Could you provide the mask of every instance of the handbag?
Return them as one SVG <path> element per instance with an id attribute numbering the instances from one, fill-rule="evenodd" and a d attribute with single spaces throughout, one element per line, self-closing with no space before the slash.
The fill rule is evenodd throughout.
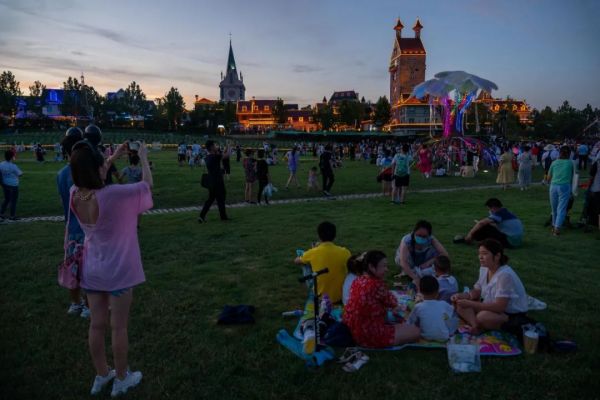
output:
<path id="1" fill-rule="evenodd" d="M 74 240 L 67 241 L 69 224 L 71 216 L 72 197 L 69 203 L 69 208 L 65 230 L 65 236 L 64 259 L 58 266 L 58 283 L 59 285 L 68 289 L 77 289 L 80 285 L 81 271 L 83 263 L 83 245 L 80 243 Z"/>

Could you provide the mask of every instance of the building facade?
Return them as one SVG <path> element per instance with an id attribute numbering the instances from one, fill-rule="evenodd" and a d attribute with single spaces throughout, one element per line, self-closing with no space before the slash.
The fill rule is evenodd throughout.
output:
<path id="1" fill-rule="evenodd" d="M 225 102 L 236 102 L 245 100 L 245 86 L 243 82 L 243 76 L 241 72 L 238 73 L 231 42 L 230 42 L 229 53 L 225 77 L 221 71 L 221 81 L 219 85 L 220 91 L 220 101 Z"/>

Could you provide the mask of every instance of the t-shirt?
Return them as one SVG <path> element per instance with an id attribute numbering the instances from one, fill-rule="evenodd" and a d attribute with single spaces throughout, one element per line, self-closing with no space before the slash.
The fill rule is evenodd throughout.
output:
<path id="1" fill-rule="evenodd" d="M 94 225 L 80 224 L 85 234 L 84 249 L 84 256 L 81 281 L 81 287 L 88 290 L 111 291 L 129 288 L 144 282 L 145 278 L 142 266 L 137 230 L 138 215 L 151 208 L 153 204 L 150 188 L 147 182 L 143 181 L 138 183 L 127 185 L 115 185 L 107 186 L 95 192 L 99 210 L 98 219 Z M 71 190 L 71 197 L 75 189 L 74 185 Z"/>
<path id="2" fill-rule="evenodd" d="M 344 247 L 338 246 L 331 242 L 323 242 L 316 247 L 307 251 L 302 255 L 301 260 L 304 263 L 309 264 L 314 272 L 318 271 L 324 268 L 328 268 L 329 272 L 318 277 L 318 294 L 321 295 L 327 293 L 333 303 L 336 303 L 342 300 L 342 289 L 345 278 L 347 274 L 347 261 L 351 255 L 350 251 Z"/>
<path id="3" fill-rule="evenodd" d="M 507 236 L 507 239 L 511 246 L 519 246 L 522 244 L 522 240 L 524 229 L 521 220 L 505 208 L 502 208 L 495 213 L 491 212 L 488 218 L 495 222 L 499 230 Z"/>
<path id="4" fill-rule="evenodd" d="M 185 155 L 186 153 L 186 148 L 185 144 L 180 144 L 178 148 L 178 154 L 181 155 Z"/>
<path id="5" fill-rule="evenodd" d="M 348 273 L 345 279 L 343 284 L 342 295 L 342 302 L 345 306 L 347 303 L 349 299 L 351 286 L 354 281 L 357 277 L 358 276 L 352 273 Z"/>
<path id="6" fill-rule="evenodd" d="M 142 171 L 140 167 L 134 166 L 128 166 L 124 168 L 123 167 L 122 173 L 121 171 L 123 177 L 126 178 L 125 182 L 128 183 L 136 183 L 141 181 L 142 179 Z"/>
<path id="7" fill-rule="evenodd" d="M 455 294 L 458 292 L 458 283 L 455 277 L 448 275 L 442 275 L 435 277 L 438 281 L 439 287 L 439 300 L 441 300 L 449 303 L 451 302 L 450 297 Z"/>
<path id="8" fill-rule="evenodd" d="M 257 162 L 256 166 L 256 170 L 257 178 L 261 181 L 267 181 L 268 179 L 268 166 L 267 162 L 263 159 L 259 159 Z"/>
<path id="9" fill-rule="evenodd" d="M 573 173 L 573 165 L 571 160 L 565 159 L 556 159 L 551 165 L 548 174 L 551 175 L 551 184 L 558 185 L 571 184 Z"/>
<path id="10" fill-rule="evenodd" d="M 578 148 L 578 154 L 581 155 L 585 156 L 586 155 L 589 153 L 589 149 L 587 145 L 583 144 L 581 144 Z"/>
<path id="11" fill-rule="evenodd" d="M 332 158 L 332 154 L 330 151 L 326 151 L 321 154 L 320 159 L 320 164 L 319 164 L 321 169 L 328 171 L 332 170 L 331 162 L 330 162 Z"/>
<path id="12" fill-rule="evenodd" d="M 4 162 L 0 162 L 0 171 L 2 175 L 2 181 L 3 185 L 11 186 L 16 187 L 14 186 L 19 186 L 19 178 L 22 174 L 22 171 L 12 162 L 6 161 L 2 161 Z"/>
<path id="13" fill-rule="evenodd" d="M 410 164 L 412 161 L 411 155 L 399 153 L 394 156 L 392 163 L 395 163 L 394 175 L 399 176 L 404 176 L 410 174 Z"/>
<path id="14" fill-rule="evenodd" d="M 205 163 L 210 182 L 212 185 L 223 184 L 223 176 L 221 167 L 221 163 L 222 155 L 218 154 L 209 154 L 205 159 Z"/>
<path id="15" fill-rule="evenodd" d="M 446 341 L 449 337 L 456 329 L 458 325 L 458 319 L 455 314 L 454 309 L 451 305 L 444 301 L 438 300 L 425 300 L 416 304 L 407 321 L 410 324 L 420 326 L 421 336 L 428 340 Z"/>
<path id="16" fill-rule="evenodd" d="M 70 190 L 73 184 L 70 165 L 66 165 L 57 173 L 57 188 L 62 202 L 65 219 L 65 223 L 69 220 L 68 231 L 69 236 L 83 236 L 83 231 L 76 216 L 72 213 L 70 219 L 68 214 L 69 210 L 70 194 Z"/>
<path id="17" fill-rule="evenodd" d="M 498 269 L 489 282 L 487 279 L 489 269 L 485 267 L 480 267 L 479 280 L 475 283 L 474 288 L 480 290 L 482 299 L 484 303 L 492 303 L 498 298 L 509 298 L 505 313 L 516 313 L 527 312 L 528 308 L 528 300 L 525 289 L 520 279 L 511 267 L 507 265 L 503 265 Z"/>

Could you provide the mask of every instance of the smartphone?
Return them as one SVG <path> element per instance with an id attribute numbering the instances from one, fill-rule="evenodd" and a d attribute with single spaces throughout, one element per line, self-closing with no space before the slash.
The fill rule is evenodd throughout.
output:
<path id="1" fill-rule="evenodd" d="M 139 151 L 140 147 L 141 147 L 141 143 L 138 141 L 133 141 L 128 143 L 129 150 L 134 151 Z"/>

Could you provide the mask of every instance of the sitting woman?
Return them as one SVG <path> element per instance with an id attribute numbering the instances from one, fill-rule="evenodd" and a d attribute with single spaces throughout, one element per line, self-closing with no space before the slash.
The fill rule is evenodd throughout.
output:
<path id="1" fill-rule="evenodd" d="M 436 274 L 432 266 L 436 257 L 440 255 L 449 256 L 446 250 L 443 246 L 432 234 L 432 226 L 428 221 L 420 220 L 416 224 L 412 232 L 404 236 L 396 252 L 395 259 L 396 265 L 400 266 L 403 272 L 412 279 L 418 288 L 419 279 L 423 276 Z"/>
<path id="2" fill-rule="evenodd" d="M 454 294 L 451 298 L 456 305 L 456 309 L 459 315 L 470 325 L 472 333 L 477 333 L 483 330 L 491 330 L 500 329 L 504 324 L 509 322 L 513 319 L 524 317 L 528 309 L 528 301 L 524 286 L 515 271 L 507 264 L 508 258 L 503 252 L 503 248 L 499 241 L 492 239 L 486 239 L 479 244 L 479 261 L 481 266 L 478 280 L 470 292 Z"/>
<path id="3" fill-rule="evenodd" d="M 398 305 L 396 299 L 388 290 L 383 279 L 388 269 L 386 255 L 380 251 L 374 250 L 366 253 L 362 265 L 363 274 L 353 281 L 350 292 L 350 297 L 344 311 L 343 321 L 349 328 L 355 342 L 360 346 L 374 348 L 382 348 L 412 342 L 418 340 L 420 333 L 419 327 L 407 324 L 386 325 L 385 318 L 388 309 L 396 309 Z"/>

